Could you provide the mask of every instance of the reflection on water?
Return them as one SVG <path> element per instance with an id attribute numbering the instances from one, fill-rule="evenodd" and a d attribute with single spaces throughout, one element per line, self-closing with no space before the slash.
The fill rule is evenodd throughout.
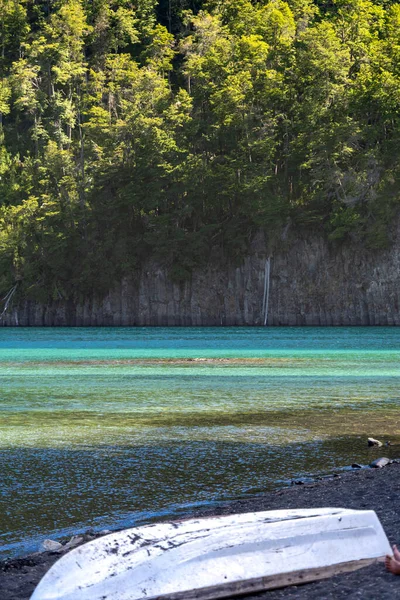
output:
<path id="1" fill-rule="evenodd" d="M 35 549 L 39 539 L 87 529 L 127 526 L 162 515 L 180 514 L 184 506 L 252 494 L 289 483 L 291 479 L 314 473 L 327 473 L 355 462 L 368 463 L 383 452 L 365 447 L 368 435 L 400 443 L 399 420 L 400 331 L 392 328 L 173 329 L 0 329 L 0 545 L 4 555 Z M 396 445 L 384 449 L 386 455 L 397 456 Z"/>

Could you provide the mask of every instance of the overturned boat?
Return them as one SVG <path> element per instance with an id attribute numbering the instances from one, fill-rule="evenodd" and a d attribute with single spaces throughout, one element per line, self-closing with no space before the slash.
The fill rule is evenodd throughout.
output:
<path id="1" fill-rule="evenodd" d="M 392 551 L 380 523 L 374 511 L 359 511 L 336 508 L 283 510 L 194 519 L 178 522 L 154 524 L 113 533 L 88 543 L 71 551 L 54 564 L 36 588 L 30 600 L 211 600 L 230 597 L 322 579 L 340 573 L 355 570 L 381 559 Z"/>

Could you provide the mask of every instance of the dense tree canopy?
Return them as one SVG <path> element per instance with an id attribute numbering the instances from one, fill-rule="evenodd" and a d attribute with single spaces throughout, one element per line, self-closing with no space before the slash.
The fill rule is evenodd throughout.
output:
<path id="1" fill-rule="evenodd" d="M 388 225 L 396 212 L 400 188 L 400 4 L 386 0 L 259 0 L 45 0 L 0 0 L 0 293 L 15 289 L 23 296 L 43 300 L 76 297 L 95 291 L 100 294 L 150 255 L 169 264 L 173 277 L 184 278 L 200 260 L 206 260 L 212 247 L 221 246 L 234 257 L 244 251 L 246 242 L 257 229 L 279 232 L 287 225 L 318 228 L 334 239 L 355 235 L 368 246 L 379 247 L 386 243 Z"/>

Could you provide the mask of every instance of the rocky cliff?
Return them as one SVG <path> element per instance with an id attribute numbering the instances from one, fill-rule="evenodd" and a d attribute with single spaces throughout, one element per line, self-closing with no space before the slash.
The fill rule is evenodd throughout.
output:
<path id="1" fill-rule="evenodd" d="M 267 251 L 267 245 L 262 235 L 257 237 L 240 265 L 232 264 L 227 258 L 221 257 L 204 269 L 193 272 L 191 278 L 182 283 L 175 283 L 169 278 L 167 270 L 151 262 L 145 265 L 141 272 L 126 278 L 102 299 L 89 298 L 82 304 L 59 301 L 49 305 L 39 305 L 28 301 L 18 306 L 10 306 L 2 321 L 4 326 L 220 326 L 263 325 L 266 321 L 268 325 L 400 325 L 400 230 L 399 226 L 390 249 L 382 251 L 367 251 L 359 244 L 331 243 L 319 236 L 290 236 L 280 240 L 273 252 Z"/>

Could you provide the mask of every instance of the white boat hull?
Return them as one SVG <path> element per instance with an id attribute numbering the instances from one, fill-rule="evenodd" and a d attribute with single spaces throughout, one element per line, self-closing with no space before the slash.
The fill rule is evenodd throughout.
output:
<path id="1" fill-rule="evenodd" d="M 324 578 L 339 572 L 353 570 L 372 563 L 391 552 L 390 545 L 374 511 L 356 511 L 343 509 L 325 508 L 321 509 L 286 510 L 241 514 L 210 518 L 195 519 L 173 523 L 162 523 L 116 532 L 83 545 L 64 556 L 49 570 L 37 587 L 31 600 L 167 600 L 192 599 L 211 600 Z"/>

